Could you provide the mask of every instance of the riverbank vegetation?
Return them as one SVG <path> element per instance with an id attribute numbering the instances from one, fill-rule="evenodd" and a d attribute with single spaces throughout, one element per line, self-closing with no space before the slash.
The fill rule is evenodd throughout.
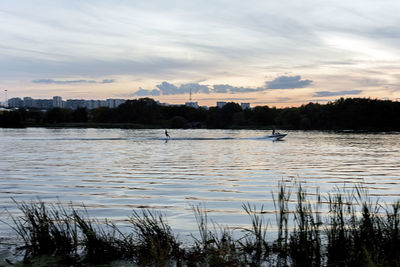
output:
<path id="1" fill-rule="evenodd" d="M 264 106 L 258 106 L 251 109 L 242 109 L 239 104 L 231 102 L 220 108 L 211 106 L 209 109 L 188 107 L 183 105 L 177 106 L 164 106 L 149 98 L 144 98 L 128 101 L 116 108 L 103 107 L 91 110 L 80 108 L 74 110 L 55 108 L 46 111 L 34 110 L 17 110 L 0 114 L 0 127 L 27 127 L 31 126 L 62 127 L 141 128 L 198 128 L 221 129 L 229 128 L 246 129 L 268 129 L 276 127 L 282 129 L 321 130 L 387 131 L 400 131 L 400 102 L 395 101 L 364 98 L 342 98 L 326 104 L 310 103 L 299 107 L 279 108 Z"/>
<path id="2" fill-rule="evenodd" d="M 367 191 L 360 187 L 347 191 L 338 189 L 328 195 L 308 194 L 301 185 L 294 189 L 281 184 L 279 192 L 273 195 L 276 219 L 275 223 L 264 219 L 264 214 L 270 211 L 244 203 L 243 208 L 251 222 L 250 227 L 231 230 L 228 226 L 218 226 L 209 220 L 207 209 L 201 206 L 193 207 L 194 215 L 197 221 L 198 233 L 192 235 L 192 242 L 184 244 L 173 231 L 164 216 L 159 212 L 146 209 L 134 211 L 128 220 L 129 227 L 122 228 L 107 220 L 103 222 L 88 217 L 84 210 L 69 206 L 44 204 L 43 202 L 31 203 L 16 203 L 22 215 L 18 216 L 14 215 L 12 227 L 24 243 L 20 250 L 24 251 L 23 263 L 34 265 L 45 259 L 53 261 L 50 265 L 67 266 L 91 266 L 99 264 L 118 263 L 122 266 L 305 266 L 400 266 L 400 202 L 388 205 L 382 205 L 368 197 Z M 236 238 L 238 230 L 242 237 Z"/>

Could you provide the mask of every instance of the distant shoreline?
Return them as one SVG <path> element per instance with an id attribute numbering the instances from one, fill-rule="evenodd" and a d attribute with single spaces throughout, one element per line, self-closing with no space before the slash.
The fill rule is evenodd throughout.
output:
<path id="1" fill-rule="evenodd" d="M 135 100 L 130 100 L 120 105 L 116 108 L 101 108 L 89 110 L 85 108 L 78 108 L 74 110 L 59 108 L 55 108 L 46 111 L 36 110 L 16 110 L 0 113 L 0 127 L 46 127 L 87 128 L 118 128 L 141 129 L 243 129 L 315 130 L 351 132 L 375 132 L 400 131 L 400 102 L 396 102 L 362 98 L 342 98 L 334 102 L 323 105 L 315 103 L 310 103 L 297 108 L 287 108 L 281 109 L 265 106 L 258 106 L 251 109 L 244 109 L 235 102 L 226 103 L 222 108 L 216 107 L 207 109 L 184 106 L 160 106 L 153 99 L 146 98 Z"/>
<path id="2" fill-rule="evenodd" d="M 244 127 L 234 126 L 236 127 L 220 128 L 172 128 L 166 127 L 162 125 L 140 124 L 136 123 L 97 123 L 89 122 L 87 123 L 65 123 L 43 124 L 28 124 L 24 126 L 20 127 L 0 127 L 0 128 L 9 129 L 16 128 L 14 129 L 33 128 L 65 128 L 88 129 L 165 129 L 188 130 L 204 129 L 211 130 L 260 130 L 271 131 L 277 127 L 271 126 L 265 126 L 261 127 L 257 126 L 251 127 L 250 126 Z M 346 129 L 287 129 L 283 127 L 278 130 L 289 131 L 301 131 L 310 132 L 314 131 L 327 132 L 344 133 L 342 134 L 351 133 L 400 133 L 400 131 L 392 130 L 368 130 Z"/>

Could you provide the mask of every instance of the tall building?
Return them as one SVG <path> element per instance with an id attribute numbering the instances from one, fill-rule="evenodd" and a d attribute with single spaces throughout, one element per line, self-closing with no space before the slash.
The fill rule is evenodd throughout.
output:
<path id="1" fill-rule="evenodd" d="M 75 110 L 76 109 L 80 107 L 82 107 L 80 108 L 86 107 L 86 101 L 82 99 L 68 99 L 65 104 L 65 107 L 71 109 Z"/>
<path id="2" fill-rule="evenodd" d="M 108 99 L 106 100 L 107 102 L 107 106 L 110 108 L 116 108 L 123 103 L 127 101 L 123 99 Z"/>
<path id="3" fill-rule="evenodd" d="M 51 99 L 34 99 L 33 101 L 34 105 L 33 106 L 34 108 L 43 109 L 49 109 L 53 108 L 53 100 Z"/>
<path id="4" fill-rule="evenodd" d="M 58 96 L 53 96 L 53 108 L 57 107 L 58 108 L 62 108 L 63 106 L 63 104 L 62 97 Z"/>
<path id="5" fill-rule="evenodd" d="M 199 108 L 198 102 L 186 102 L 185 104 L 186 106 L 196 108 L 196 109 Z"/>
<path id="6" fill-rule="evenodd" d="M 13 108 L 23 108 L 24 106 L 24 101 L 20 98 L 12 98 L 8 100 L 8 107 Z"/>
<path id="7" fill-rule="evenodd" d="M 24 106 L 24 107 L 28 108 L 30 107 L 34 107 L 34 100 L 30 97 L 25 97 L 23 98 Z"/>
<path id="8" fill-rule="evenodd" d="M 86 101 L 87 105 L 87 108 L 90 109 L 95 109 L 100 107 L 101 105 L 101 101 L 99 100 L 88 100 Z"/>

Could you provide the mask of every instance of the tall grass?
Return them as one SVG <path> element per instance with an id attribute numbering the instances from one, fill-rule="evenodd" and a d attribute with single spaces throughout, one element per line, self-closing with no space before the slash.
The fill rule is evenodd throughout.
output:
<path id="1" fill-rule="evenodd" d="M 314 194 L 308 194 L 302 185 L 296 185 L 298 191 L 294 193 L 283 184 L 279 184 L 279 192 L 273 195 L 275 209 L 277 230 L 269 230 L 271 223 L 265 220 L 264 213 L 272 212 L 249 204 L 242 205 L 251 222 L 249 227 L 236 229 L 220 226 L 209 220 L 207 210 L 201 206 L 192 207 L 198 226 L 198 235 L 192 235 L 193 241 L 188 245 L 184 245 L 174 233 L 162 213 L 145 209 L 133 212 L 128 221 L 131 229 L 122 231 L 119 227 L 108 221 L 102 222 L 90 219 L 85 210 L 77 211 L 73 206 L 51 205 L 41 202 L 33 203 L 16 203 L 23 215 L 14 218 L 12 227 L 24 243 L 25 259 L 29 260 L 42 255 L 56 256 L 60 258 L 59 264 L 87 266 L 121 260 L 128 264 L 143 266 L 400 266 L 400 201 L 389 205 L 381 204 L 377 201 L 373 202 L 364 188 L 358 186 L 349 191 L 337 189 L 323 197 L 318 191 Z M 243 233 L 240 238 L 234 238 L 234 233 L 239 230 Z M 328 210 L 324 213 L 320 212 L 323 208 Z"/>
<path id="2" fill-rule="evenodd" d="M 245 264 L 249 266 L 259 266 L 265 262 L 271 263 L 271 247 L 267 240 L 267 224 L 265 220 L 262 216 L 264 212 L 263 205 L 258 212 L 256 207 L 249 204 L 249 203 L 242 206 L 245 211 L 249 216 L 252 223 L 250 229 L 244 229 L 245 236 L 238 241 L 241 247 L 242 257 Z"/>
<path id="3" fill-rule="evenodd" d="M 298 185 L 296 210 L 294 212 L 294 219 L 295 227 L 290 236 L 289 251 L 290 257 L 294 265 L 299 266 L 321 266 L 321 240 L 320 235 L 322 223 L 318 211 L 322 199 L 318 198 L 315 207 L 315 211 L 313 210 L 312 205 L 308 199 L 306 193 L 301 185 Z"/>
<path id="4" fill-rule="evenodd" d="M 14 200 L 14 201 L 24 216 L 19 217 L 12 217 L 13 223 L 14 223 L 12 227 L 20 238 L 23 240 L 26 253 L 25 258 L 46 254 L 49 254 L 61 257 L 64 260 L 69 260 L 77 255 L 78 243 L 78 234 L 76 221 L 72 218 L 67 210 L 61 205 L 46 205 L 42 202 L 36 203 L 24 203 L 26 202 L 18 203 Z"/>
<path id="5" fill-rule="evenodd" d="M 193 234 L 194 243 L 193 247 L 188 249 L 186 258 L 189 266 L 196 266 L 199 264 L 202 266 L 239 266 L 240 264 L 238 252 L 237 243 L 234 239 L 231 230 L 226 227 L 221 227 L 214 223 L 211 224 L 208 220 L 206 209 L 200 206 L 195 206 L 193 209 L 197 223 L 199 234 L 199 238 L 195 238 Z"/>
<path id="6" fill-rule="evenodd" d="M 161 213 L 153 212 L 144 208 L 141 213 L 134 211 L 130 219 L 130 222 L 132 226 L 133 234 L 132 242 L 134 242 L 134 252 L 133 256 L 135 257 L 138 264 L 144 266 L 170 266 L 174 263 L 180 265 L 182 258 L 182 250 L 179 242 L 172 232 L 170 227 L 165 220 Z"/>
<path id="7" fill-rule="evenodd" d="M 276 240 L 273 245 L 273 250 L 275 254 L 276 252 L 277 258 L 277 266 L 287 266 L 288 254 L 288 247 L 289 231 L 288 224 L 290 212 L 289 206 L 289 202 L 291 195 L 291 191 L 287 188 L 285 184 L 281 183 L 280 182 L 277 197 L 273 194 L 272 195 L 275 209 L 276 213 L 276 221 L 278 228 L 278 236 Z"/>
<path id="8" fill-rule="evenodd" d="M 126 258 L 127 253 L 131 247 L 129 243 L 123 242 L 126 240 L 118 238 L 116 229 L 119 229 L 114 225 L 107 222 L 107 221 L 103 224 L 96 220 L 92 220 L 87 217 L 87 212 L 83 215 L 74 209 L 72 211 L 73 217 L 72 217 L 79 229 L 80 237 L 80 244 L 82 248 L 84 257 L 82 260 L 83 262 L 100 263 Z"/>

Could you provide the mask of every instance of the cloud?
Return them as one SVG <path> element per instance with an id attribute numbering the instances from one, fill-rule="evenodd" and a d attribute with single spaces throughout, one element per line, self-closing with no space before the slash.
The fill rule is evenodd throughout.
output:
<path id="1" fill-rule="evenodd" d="M 300 5 L 295 1 L 255 1 L 250 5 L 244 1 L 234 1 L 228 5 L 223 1 L 171 1 L 124 1 L 118 1 L 118 5 L 107 1 L 42 1 L 49 4 L 38 5 L 33 1 L 22 0 L 18 1 L 2 1 L 0 35 L 7 42 L 0 43 L 0 79 L 9 81 L 9 89 L 31 94 L 30 86 L 19 86 L 20 81 L 30 81 L 39 77 L 79 77 L 80 81 L 56 81 L 38 82 L 43 84 L 88 85 L 87 92 L 94 95 L 105 94 L 94 87 L 100 82 L 90 81 L 96 77 L 122 77 L 117 79 L 129 80 L 133 77 L 140 77 L 144 84 L 155 84 L 154 81 L 175 81 L 182 78 L 199 83 L 199 75 L 209 81 L 226 81 L 217 86 L 204 86 L 201 92 L 229 94 L 281 89 L 303 88 L 314 84 L 317 76 L 326 73 L 342 76 L 341 81 L 349 81 L 354 77 L 360 77 L 364 72 L 382 70 L 384 75 L 371 75 L 370 77 L 387 77 L 388 82 L 392 83 L 391 71 L 383 70 L 391 65 L 393 70 L 399 69 L 400 30 L 398 20 L 399 1 L 390 0 L 385 6 L 378 1 L 369 0 L 344 3 L 337 1 L 321 4 L 316 1 L 305 0 Z M 238 87 L 224 84 L 245 75 L 249 75 L 248 79 L 255 81 L 267 73 L 271 75 L 279 75 L 286 72 L 288 76 L 304 73 L 314 73 L 314 81 L 291 77 L 274 77 L 259 88 Z M 341 88 L 360 88 L 372 96 L 385 95 L 394 85 L 389 84 L 375 85 L 373 81 L 354 82 Z M 186 89 L 177 87 L 147 87 L 138 94 L 187 94 Z M 331 90 L 332 78 L 318 78 L 319 90 Z M 352 47 L 352 38 L 368 45 L 361 45 Z M 47 86 L 36 86 L 37 94 L 45 91 Z M 369 53 L 371 46 L 378 54 Z M 382 90 L 366 87 L 381 86 Z M 270 95 L 277 93 L 269 91 Z"/>
<path id="2" fill-rule="evenodd" d="M 116 81 L 113 79 L 105 79 L 100 82 L 105 84 L 106 83 L 113 83 Z"/>
<path id="3" fill-rule="evenodd" d="M 237 87 L 226 84 L 219 84 L 213 86 L 213 91 L 216 93 L 241 93 L 250 92 L 263 91 L 263 88 L 255 88 Z"/>
<path id="4" fill-rule="evenodd" d="M 223 101 L 253 101 L 258 99 L 256 98 L 250 98 L 242 97 L 238 98 L 230 97 L 225 97 L 224 96 Z M 211 97 L 207 98 L 200 98 L 197 100 L 204 101 L 210 101 L 212 100 L 217 101 L 221 101 L 221 98 L 215 97 Z"/>
<path id="5" fill-rule="evenodd" d="M 298 76 L 280 76 L 275 79 L 271 81 L 267 81 L 265 85 L 266 85 L 266 89 L 287 89 L 302 88 L 306 87 L 312 83 L 312 80 L 301 80 L 301 76 L 297 75 Z"/>
<path id="6" fill-rule="evenodd" d="M 141 88 L 137 91 L 132 94 L 134 96 L 143 96 L 174 95 L 187 94 L 191 91 L 193 93 L 199 93 L 208 94 L 212 93 L 229 94 L 243 93 L 260 92 L 266 91 L 270 89 L 285 89 L 302 88 L 312 83 L 312 80 L 301 80 L 301 76 L 280 76 L 272 81 L 266 82 L 264 87 L 259 87 L 255 88 L 249 87 L 240 87 L 234 86 L 227 84 L 216 84 L 212 86 L 199 84 L 200 83 L 190 83 L 182 84 L 178 86 L 174 84 L 165 81 L 160 84 L 156 85 L 156 89 L 149 90 Z"/>
<path id="7" fill-rule="evenodd" d="M 132 95 L 141 96 L 148 96 L 153 95 L 151 96 L 166 95 L 173 95 L 186 94 L 190 93 L 190 91 L 193 93 L 202 93 L 209 94 L 210 92 L 210 88 L 206 85 L 202 85 L 197 83 L 193 83 L 181 84 L 179 87 L 173 84 L 164 81 L 160 84 L 156 85 L 156 89 L 150 90 L 143 89 L 141 88 Z"/>
<path id="8" fill-rule="evenodd" d="M 182 90 L 184 94 L 186 91 L 186 93 L 190 92 L 191 89 L 192 93 L 206 93 L 206 94 L 210 93 L 210 90 L 208 86 L 207 85 L 203 85 L 196 83 L 190 83 L 186 84 L 183 84 L 180 86 L 180 90 Z"/>
<path id="9" fill-rule="evenodd" d="M 360 86 L 368 87 L 371 86 L 382 86 L 389 83 L 388 82 L 388 81 L 382 79 L 370 78 L 361 78 L 363 79 L 358 79 L 354 81 Z"/>
<path id="10" fill-rule="evenodd" d="M 32 80 L 33 83 L 46 84 L 78 84 L 87 83 L 100 84 L 113 83 L 116 81 L 113 79 L 105 79 L 101 81 L 89 80 L 62 80 L 44 79 L 39 79 L 37 80 Z"/>
<path id="11" fill-rule="evenodd" d="M 156 86 L 163 95 L 168 95 L 181 94 L 183 93 L 178 87 L 173 84 L 171 84 L 167 82 L 162 82 L 161 84 L 157 85 Z"/>
<path id="12" fill-rule="evenodd" d="M 362 90 L 346 90 L 344 91 L 339 91 L 335 92 L 329 91 L 319 91 L 314 94 L 313 97 L 323 97 L 332 96 L 349 95 L 358 95 L 362 93 Z"/>
<path id="13" fill-rule="evenodd" d="M 140 89 L 133 94 L 133 95 L 138 96 L 158 96 L 160 95 L 160 91 L 156 89 L 150 90 L 145 90 L 147 89 L 138 88 Z"/>
<path id="14" fill-rule="evenodd" d="M 195 93 L 204 93 L 208 94 L 210 91 L 207 85 L 201 85 L 197 83 L 193 83 L 183 84 L 179 86 L 179 87 L 173 84 L 164 81 L 160 84 L 156 86 L 163 95 L 167 95 L 186 94 L 190 92 Z"/>
<path id="15" fill-rule="evenodd" d="M 218 85 L 214 85 L 213 88 L 215 93 L 228 93 L 229 90 L 231 86 L 230 85 L 226 85 L 220 84 Z"/>

